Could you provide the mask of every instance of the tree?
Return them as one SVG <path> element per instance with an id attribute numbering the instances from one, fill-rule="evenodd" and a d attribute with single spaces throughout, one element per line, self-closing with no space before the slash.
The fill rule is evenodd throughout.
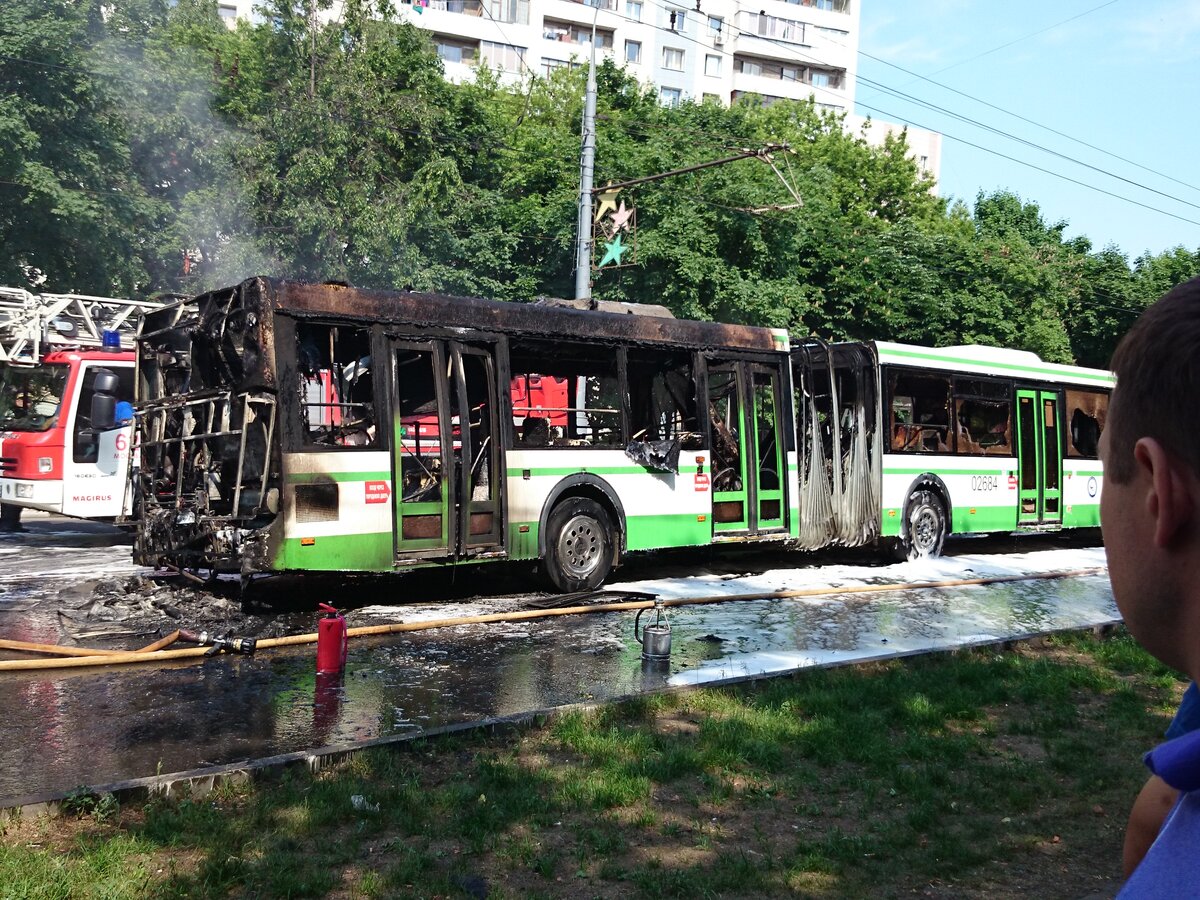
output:
<path id="1" fill-rule="evenodd" d="M 125 125 L 113 92 L 96 71 L 91 49 L 105 31 L 99 0 L 8 0 L 0 6 L 0 82 L 5 88 L 0 97 L 0 282 L 100 294 L 125 294 L 146 286 L 147 274 L 141 260 L 139 243 L 151 219 L 150 204 L 132 169 Z"/>

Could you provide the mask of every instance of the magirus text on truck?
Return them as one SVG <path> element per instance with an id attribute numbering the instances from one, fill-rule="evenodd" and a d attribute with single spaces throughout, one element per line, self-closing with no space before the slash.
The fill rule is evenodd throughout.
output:
<path id="1" fill-rule="evenodd" d="M 784 547 L 861 546 L 889 540 L 905 555 L 937 554 L 947 534 L 1097 525 L 1099 464 L 1095 450 L 1112 382 L 1107 372 L 1045 363 L 1032 354 L 975 347 L 932 349 L 881 343 L 791 342 L 784 330 L 678 320 L 659 307 L 550 301 L 521 304 L 411 292 L 383 292 L 258 278 L 145 313 L 139 340 L 137 378 L 139 453 L 134 482 L 135 561 L 149 565 L 252 574 L 291 571 L 391 572 L 502 559 L 537 561 L 559 591 L 595 588 L 629 551 L 738 542 L 768 542 Z"/>

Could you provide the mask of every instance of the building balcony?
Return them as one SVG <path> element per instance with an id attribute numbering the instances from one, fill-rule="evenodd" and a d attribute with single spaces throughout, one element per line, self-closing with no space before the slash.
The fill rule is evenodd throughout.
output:
<path id="1" fill-rule="evenodd" d="M 529 23 L 529 0 L 429 0 L 426 10 L 441 11 L 469 16 L 486 18 L 496 22 L 523 25 Z"/>

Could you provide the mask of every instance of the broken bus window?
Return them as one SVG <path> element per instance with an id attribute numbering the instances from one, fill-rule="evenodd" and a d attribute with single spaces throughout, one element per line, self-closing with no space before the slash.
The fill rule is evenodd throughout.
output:
<path id="1" fill-rule="evenodd" d="M 511 388 L 513 401 L 513 445 L 517 448 L 607 447 L 616 448 L 624 446 L 621 424 L 621 395 L 618 376 L 616 348 L 598 345 L 534 340 L 513 340 L 510 345 Z"/>
<path id="2" fill-rule="evenodd" d="M 1099 458 L 1099 440 L 1106 423 L 1109 395 L 1105 392 L 1074 389 L 1069 388 L 1065 391 L 1067 418 L 1070 429 L 1070 440 L 1067 446 L 1067 456 L 1075 458 Z"/>
<path id="3" fill-rule="evenodd" d="M 299 398 L 303 439 L 306 446 L 329 447 L 378 447 L 371 362 L 369 329 L 343 325 L 327 325 L 302 322 L 297 324 L 298 380 L 297 390 Z"/>
<path id="4" fill-rule="evenodd" d="M 903 371 L 891 371 L 888 380 L 888 407 L 890 411 L 890 452 L 951 452 L 949 422 L 950 376 L 917 374 Z"/>

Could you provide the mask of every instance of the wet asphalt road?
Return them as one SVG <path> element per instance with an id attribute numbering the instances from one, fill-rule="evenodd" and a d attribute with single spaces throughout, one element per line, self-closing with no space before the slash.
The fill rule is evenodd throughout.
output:
<path id="1" fill-rule="evenodd" d="M 521 623 L 467 626 L 352 641 L 345 674 L 317 678 L 312 646 L 265 651 L 254 657 L 224 656 L 165 665 L 0 674 L 0 808 L 28 798 L 132 778 L 419 731 L 425 728 L 638 693 L 644 690 L 950 647 L 1110 622 L 1118 618 L 1105 575 L 977 587 L 731 603 L 672 611 L 673 652 L 668 669 L 644 668 L 633 635 L 633 613 L 565 617 Z M 87 600 L 93 578 L 133 575 L 125 536 L 102 525 L 28 516 L 28 534 L 0 538 L 0 637 L 51 643 L 69 641 L 64 632 L 81 629 L 54 614 L 58 604 L 77 605 Z M 381 598 L 409 592 L 410 581 L 386 582 L 367 599 L 377 603 L 349 614 L 350 626 L 520 609 L 528 598 L 471 598 L 469 584 L 436 577 L 416 582 L 422 596 L 443 602 L 400 610 L 379 606 Z M 723 586 L 780 564 L 746 553 L 729 556 L 658 556 L 621 571 L 625 579 L 686 575 L 702 568 Z M 951 551 L 1000 562 L 1005 571 L 1020 570 L 1028 552 L 1063 547 L 1061 539 L 1035 538 L 962 541 Z M 837 584 L 895 580 L 892 569 L 874 578 L 868 558 L 846 553 L 825 558 L 789 557 L 810 581 L 814 572 L 838 571 Z M 1102 555 L 1076 538 L 1064 558 L 1103 563 Z M 520 573 L 488 581 L 493 589 L 521 588 Z M 291 615 L 292 631 L 314 630 L 311 614 Z M 137 647 L 154 638 L 130 633 L 120 646 Z M 667 593 L 688 588 L 664 582 Z"/>

